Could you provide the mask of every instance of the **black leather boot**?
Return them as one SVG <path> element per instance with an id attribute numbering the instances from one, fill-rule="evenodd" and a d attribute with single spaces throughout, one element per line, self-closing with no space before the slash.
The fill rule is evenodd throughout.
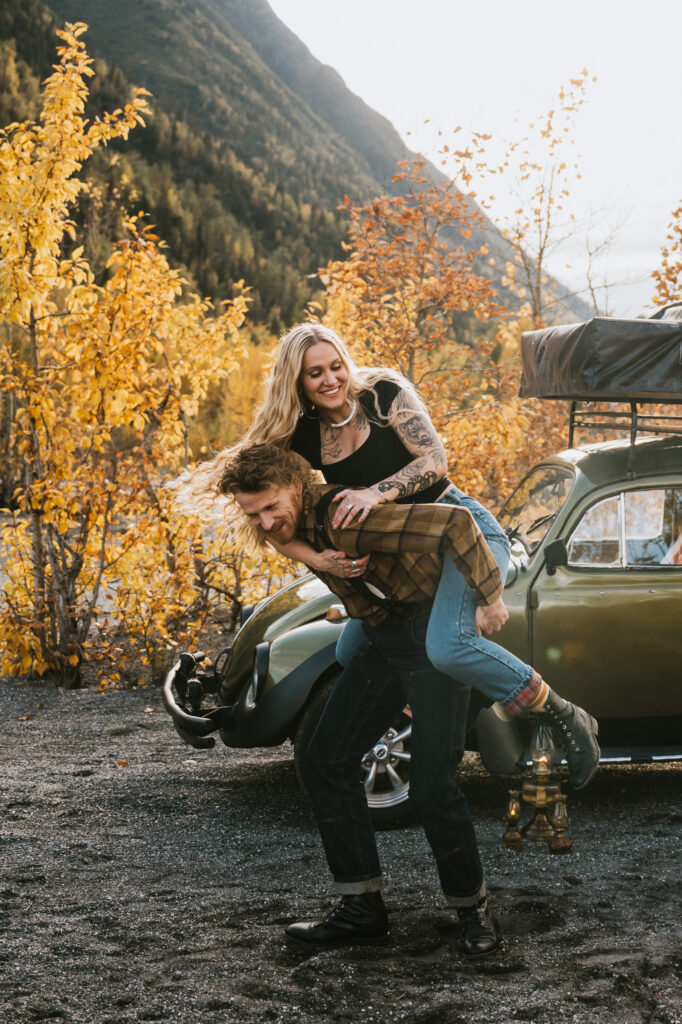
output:
<path id="1" fill-rule="evenodd" d="M 357 894 L 349 894 L 344 896 L 341 901 L 321 922 L 297 922 L 290 925 L 285 929 L 285 934 L 288 938 L 307 945 L 328 948 L 348 944 L 380 944 L 386 941 L 388 934 L 388 918 L 380 891 Z"/>
<path id="2" fill-rule="evenodd" d="M 497 923 L 491 915 L 486 897 L 473 906 L 457 908 L 457 912 L 463 928 L 461 947 L 464 956 L 469 959 L 479 959 L 491 954 L 500 948 L 501 940 Z"/>
<path id="3" fill-rule="evenodd" d="M 600 748 L 597 741 L 598 729 L 598 722 L 583 709 L 563 699 L 550 688 L 548 698 L 540 713 L 554 729 L 566 754 L 571 782 L 575 789 L 582 789 L 591 781 L 598 767 L 600 755 Z"/>

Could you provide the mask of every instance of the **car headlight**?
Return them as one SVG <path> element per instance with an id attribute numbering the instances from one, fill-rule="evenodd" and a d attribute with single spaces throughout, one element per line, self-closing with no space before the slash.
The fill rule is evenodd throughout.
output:
<path id="1" fill-rule="evenodd" d="M 266 642 L 262 642 L 256 646 L 254 654 L 252 673 L 252 678 L 244 699 L 244 704 L 247 709 L 253 708 L 262 694 L 268 673 L 270 650 L 270 644 Z"/>

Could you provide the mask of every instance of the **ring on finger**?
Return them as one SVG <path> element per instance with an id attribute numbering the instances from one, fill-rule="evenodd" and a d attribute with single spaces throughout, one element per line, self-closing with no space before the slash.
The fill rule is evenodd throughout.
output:
<path id="1" fill-rule="evenodd" d="M 350 509 L 353 507 L 351 502 L 347 500 L 344 504 L 346 508 Z"/>

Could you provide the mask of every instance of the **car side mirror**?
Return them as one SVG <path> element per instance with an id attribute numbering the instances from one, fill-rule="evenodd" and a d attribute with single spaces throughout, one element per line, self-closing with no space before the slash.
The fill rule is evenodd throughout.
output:
<path id="1" fill-rule="evenodd" d="M 557 566 L 566 566 L 568 563 L 568 549 L 565 540 L 560 538 L 549 543 L 546 547 L 544 553 L 544 559 L 547 572 L 548 575 L 555 575 Z"/>

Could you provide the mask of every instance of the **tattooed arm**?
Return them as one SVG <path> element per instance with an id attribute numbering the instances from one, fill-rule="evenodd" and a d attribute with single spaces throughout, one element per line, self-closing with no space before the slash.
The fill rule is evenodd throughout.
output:
<path id="1" fill-rule="evenodd" d="M 401 388 L 389 408 L 389 429 L 395 430 L 404 446 L 415 457 L 396 473 L 364 490 L 345 490 L 333 498 L 338 505 L 333 524 L 336 530 L 356 518 L 360 521 L 364 520 L 373 506 L 381 502 L 410 496 L 424 490 L 447 475 L 447 461 L 444 447 L 427 413 L 411 391 Z M 346 502 L 352 503 L 349 508 Z"/>
<path id="2" fill-rule="evenodd" d="M 429 487 L 447 474 L 447 461 L 444 447 L 429 417 L 414 395 L 405 389 L 401 389 L 394 400 L 389 411 L 389 422 L 405 447 L 415 458 L 392 476 L 375 484 L 373 488 L 387 501 L 410 496 Z"/>

